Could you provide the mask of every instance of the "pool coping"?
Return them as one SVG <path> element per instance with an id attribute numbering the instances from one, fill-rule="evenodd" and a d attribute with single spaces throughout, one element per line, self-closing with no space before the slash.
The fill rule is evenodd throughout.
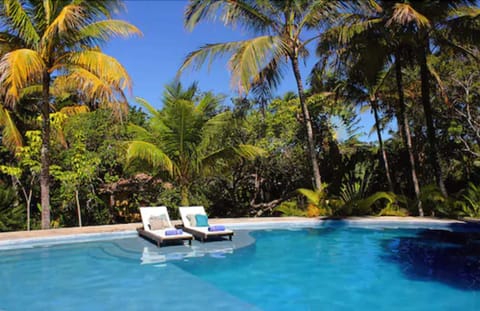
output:
<path id="1" fill-rule="evenodd" d="M 459 220 L 430 218 L 381 216 L 383 217 L 354 217 L 335 219 L 323 217 L 317 218 L 295 217 L 273 217 L 251 218 L 213 218 L 208 220 L 212 224 L 223 224 L 228 226 L 233 229 L 268 229 L 281 228 L 280 224 L 289 225 L 285 228 L 317 227 L 326 226 L 344 226 L 373 227 L 389 227 L 396 228 L 400 227 L 411 228 L 442 229 L 451 229 L 455 227 L 473 226 L 476 230 L 480 231 L 480 220 Z M 0 233 L 0 250 L 29 247 L 42 246 L 75 242 L 83 242 L 110 239 L 133 237 L 137 235 L 136 229 L 142 227 L 142 223 L 130 223 L 125 224 L 94 226 L 52 229 L 44 230 L 21 231 Z M 175 225 L 181 223 L 178 219 L 171 222 Z"/>

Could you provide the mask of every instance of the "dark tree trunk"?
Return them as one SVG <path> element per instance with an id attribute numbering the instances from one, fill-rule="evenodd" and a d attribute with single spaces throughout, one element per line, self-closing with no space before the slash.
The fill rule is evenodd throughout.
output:
<path id="1" fill-rule="evenodd" d="M 306 101 L 298 61 L 297 57 L 291 57 L 291 61 L 297 85 L 299 98 L 305 124 L 308 144 L 309 155 L 312 167 L 315 186 L 316 190 L 322 190 L 321 176 L 315 148 L 315 143 L 312 122 Z"/>
<path id="2" fill-rule="evenodd" d="M 371 106 L 374 113 L 375 123 L 376 130 L 383 161 L 385 170 L 386 177 L 389 185 L 389 190 L 394 193 L 394 187 L 392 179 L 390 173 L 389 168 L 389 164 L 386 151 L 384 147 L 383 140 L 381 134 L 380 122 L 379 120 L 377 103 L 376 99 L 372 99 L 371 102 Z"/>
<path id="3" fill-rule="evenodd" d="M 75 197 L 76 201 L 77 213 L 79 227 L 82 227 L 82 223 L 81 210 L 79 198 L 79 191 L 77 190 L 75 190 Z"/>
<path id="4" fill-rule="evenodd" d="M 41 158 L 41 172 L 40 177 L 41 199 L 41 205 L 42 209 L 41 216 L 41 225 L 42 229 L 50 229 L 50 198 L 49 194 L 50 178 L 49 170 L 50 162 L 50 120 L 49 116 L 50 106 L 49 100 L 50 96 L 49 90 L 50 86 L 50 76 L 48 72 L 44 72 L 43 77 L 41 110 L 42 122 L 42 135 Z"/>
<path id="5" fill-rule="evenodd" d="M 429 49 L 427 43 L 422 49 L 421 47 L 419 54 L 421 81 L 421 97 L 425 118 L 427 130 L 427 136 L 429 144 L 428 152 L 430 161 L 433 168 L 437 184 L 443 196 L 448 198 L 448 194 L 444 182 L 443 175 L 439 159 L 436 135 L 433 120 L 433 113 L 430 100 L 429 72 L 427 62 L 427 56 Z"/>
<path id="6" fill-rule="evenodd" d="M 421 200 L 420 199 L 420 188 L 416 171 L 416 164 L 415 157 L 413 152 L 413 148 L 409 124 L 408 119 L 406 115 L 405 108 L 404 93 L 403 88 L 402 65 L 400 55 L 396 55 L 395 65 L 397 88 L 399 100 L 399 106 L 397 119 L 399 119 L 402 126 L 403 131 L 402 136 L 405 148 L 407 149 L 409 158 L 410 166 L 411 170 L 410 171 L 415 195 L 417 202 L 417 207 L 419 214 L 419 216 L 423 217 L 424 213 Z"/>

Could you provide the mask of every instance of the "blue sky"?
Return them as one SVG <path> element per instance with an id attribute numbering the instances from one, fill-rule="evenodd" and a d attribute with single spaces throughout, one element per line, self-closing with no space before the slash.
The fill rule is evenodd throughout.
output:
<path id="1" fill-rule="evenodd" d="M 177 0 L 144 1 L 140 0 L 125 1 L 127 10 L 118 17 L 127 21 L 138 27 L 143 33 L 143 37 L 126 39 L 116 39 L 110 42 L 105 48 L 106 53 L 118 59 L 125 67 L 133 79 L 133 94 L 131 102 L 133 103 L 133 96 L 138 96 L 144 98 L 151 104 L 157 108 L 161 108 L 161 98 L 164 86 L 173 80 L 179 67 L 188 53 L 207 43 L 216 43 L 243 39 L 247 38 L 247 34 L 243 34 L 240 29 L 232 30 L 223 26 L 222 22 L 212 23 L 201 23 L 191 32 L 183 27 L 183 12 L 187 1 Z M 230 85 L 230 77 L 227 67 L 227 58 L 214 62 L 209 70 L 206 66 L 200 71 L 187 70 L 182 75 L 181 80 L 186 86 L 196 80 L 201 90 L 224 94 L 231 97 L 235 96 L 236 92 Z M 287 66 L 284 71 L 284 79 L 276 93 L 280 95 L 287 91 L 296 91 L 296 86 L 292 71 Z M 363 114 L 362 119 L 363 131 L 368 131 L 373 123 L 369 114 Z M 302 69 L 305 80 L 314 62 L 313 56 Z"/>

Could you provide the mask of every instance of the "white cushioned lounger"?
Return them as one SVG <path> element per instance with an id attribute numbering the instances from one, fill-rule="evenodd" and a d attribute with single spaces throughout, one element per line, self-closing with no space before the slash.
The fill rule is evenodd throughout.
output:
<path id="1" fill-rule="evenodd" d="M 192 226 L 188 218 L 188 215 L 197 215 L 199 214 L 207 216 L 207 215 L 203 206 L 186 206 L 184 207 L 179 207 L 180 214 L 184 226 L 184 230 L 190 233 L 201 240 L 203 242 L 210 237 L 215 237 L 228 236 L 231 241 L 233 234 L 235 233 L 231 230 L 227 229 L 220 231 L 209 231 L 209 227 Z"/>
<path id="2" fill-rule="evenodd" d="M 170 235 L 166 235 L 166 230 L 175 230 L 175 227 L 171 224 L 168 212 L 166 206 L 158 206 L 154 207 L 140 207 L 140 211 L 142 219 L 143 229 L 138 227 L 137 231 L 139 235 L 149 240 L 156 242 L 156 243 L 159 248 L 164 241 L 184 240 L 188 240 L 191 246 L 192 235 L 186 232 L 182 232 L 181 234 Z M 168 225 L 166 228 L 154 230 L 151 229 L 150 220 L 152 216 L 156 216 L 163 217 L 166 221 Z"/>

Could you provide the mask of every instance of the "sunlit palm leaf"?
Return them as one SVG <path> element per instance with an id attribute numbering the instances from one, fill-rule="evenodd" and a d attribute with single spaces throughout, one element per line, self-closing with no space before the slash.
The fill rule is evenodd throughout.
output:
<path id="1" fill-rule="evenodd" d="M 153 133 L 147 129 L 137 125 L 133 124 L 129 124 L 127 128 L 129 134 L 133 135 L 134 139 L 140 141 L 144 141 L 152 143 L 156 143 L 159 141 L 155 138 L 154 133 Z"/>
<path id="2" fill-rule="evenodd" d="M 263 13 L 268 9 L 268 2 L 260 2 L 237 0 L 238 1 L 220 0 L 196 0 L 190 2 L 185 11 L 185 26 L 191 30 L 202 20 L 216 20 L 220 16 L 225 25 L 235 26 L 241 22 L 243 27 L 251 28 L 256 31 L 263 30 L 270 25 L 274 24 L 274 22 L 268 15 Z M 241 19 L 237 18 L 241 16 Z"/>
<path id="3" fill-rule="evenodd" d="M 250 89 L 252 83 L 265 66 L 271 62 L 271 60 L 279 55 L 285 55 L 285 53 L 281 53 L 285 50 L 285 44 L 280 37 L 265 36 L 261 36 L 252 39 L 243 41 L 243 44 L 234 53 L 230 59 L 229 64 L 232 75 L 232 85 L 241 90 L 246 91 Z"/>
<path id="4" fill-rule="evenodd" d="M 318 190 L 314 191 L 314 190 L 303 188 L 297 189 L 297 191 L 302 195 L 306 197 L 309 203 L 316 205 L 319 205 L 320 201 L 323 196 L 322 192 Z"/>
<path id="5" fill-rule="evenodd" d="M 135 35 L 142 35 L 141 31 L 136 27 L 124 21 L 120 20 L 105 20 L 92 23 L 80 29 L 77 40 L 81 41 L 86 40 L 92 44 L 96 44 L 101 43 L 107 41 L 112 38 L 118 37 L 125 38 Z"/>
<path id="6" fill-rule="evenodd" d="M 18 49 L 4 55 L 0 60 L 0 83 L 7 87 L 6 102 L 8 104 L 14 104 L 19 100 L 20 90 L 24 87 L 31 83 L 40 81 L 45 70 L 45 65 L 39 54 L 35 51 L 28 49 Z"/>
<path id="7" fill-rule="evenodd" d="M 242 158 L 246 159 L 251 161 L 258 157 L 263 157 L 267 154 L 265 150 L 259 147 L 252 145 L 244 144 L 240 144 L 236 147 L 234 147 L 235 151 L 236 154 Z"/>
<path id="8" fill-rule="evenodd" d="M 68 69 L 74 65 L 89 71 L 94 74 L 100 79 L 105 81 L 109 84 L 124 89 L 131 89 L 132 84 L 130 76 L 124 67 L 116 59 L 97 50 L 84 50 L 84 51 L 68 53 L 61 57 L 53 67 L 53 69 Z"/>
<path id="9" fill-rule="evenodd" d="M 108 81 L 81 67 L 74 67 L 69 69 L 68 75 L 58 77 L 54 84 L 59 90 L 66 90 L 71 92 L 75 92 L 79 91 L 92 101 L 98 99 L 108 102 L 116 102 L 116 92 L 115 85 L 109 84 L 110 81 Z"/>
<path id="10" fill-rule="evenodd" d="M 164 169 L 172 174 L 173 170 L 173 164 L 170 158 L 161 150 L 155 145 L 151 143 L 143 141 L 131 141 L 128 145 L 126 158 L 129 163 L 134 159 L 142 160 L 146 162 L 155 168 Z"/>
<path id="11" fill-rule="evenodd" d="M 222 160 L 228 162 L 232 162 L 242 158 L 252 161 L 258 157 L 263 157 L 266 155 L 266 151 L 259 147 L 245 144 L 241 144 L 235 147 L 228 147 L 214 151 L 205 156 L 201 158 L 201 163 L 203 167 L 209 168 L 214 167 L 218 160 Z"/>
<path id="12" fill-rule="evenodd" d="M 16 30 L 21 38 L 29 45 L 33 47 L 40 41 L 40 37 L 28 13 L 25 9 L 23 5 L 23 1 L 17 0 L 4 0 L 4 14 L 8 17 L 11 24 L 12 28 Z"/>
<path id="13" fill-rule="evenodd" d="M 242 45 L 243 41 L 234 41 L 236 42 L 223 43 L 211 44 L 207 44 L 203 46 L 199 49 L 188 54 L 180 68 L 178 73 L 182 73 L 186 68 L 192 67 L 195 71 L 201 68 L 208 59 L 208 67 L 210 70 L 210 67 L 215 58 L 221 56 L 234 52 L 236 50 Z"/>
<path id="14" fill-rule="evenodd" d="M 135 97 L 135 101 L 147 110 L 149 114 L 153 117 L 159 117 L 160 115 L 159 111 L 156 109 L 151 105 L 143 98 L 139 97 Z"/>
<path id="15" fill-rule="evenodd" d="M 3 127 L 2 135 L 3 143 L 7 148 L 13 152 L 15 152 L 19 147 L 23 146 L 23 139 L 16 125 L 11 116 L 10 112 L 1 106 L 0 107 L 0 126 Z"/>
<path id="16" fill-rule="evenodd" d="M 298 36 L 301 33 L 304 26 L 311 27 L 318 27 L 321 25 L 320 21 L 325 19 L 325 17 L 332 16 L 335 12 L 335 8 L 338 4 L 333 1 L 321 1 L 315 0 L 313 1 L 307 1 L 307 7 L 298 7 L 296 11 L 298 12 L 302 12 L 302 20 L 298 23 L 299 25 L 295 32 L 297 32 L 296 39 Z M 300 6 L 301 2 L 297 2 Z"/>
<path id="17" fill-rule="evenodd" d="M 393 24 L 400 25 L 405 25 L 413 23 L 422 28 L 426 28 L 430 27 L 430 23 L 429 19 L 422 14 L 415 10 L 410 4 L 406 3 L 396 3 L 394 6 L 394 10 L 390 19 L 387 21 L 386 26 L 389 26 Z"/>
<path id="18" fill-rule="evenodd" d="M 69 37 L 66 35 L 69 31 L 71 33 L 75 30 L 80 29 L 86 22 L 84 8 L 79 5 L 71 4 L 63 7 L 59 14 L 55 18 L 54 20 L 49 23 L 47 29 L 43 33 L 41 40 L 42 49 L 46 56 L 51 53 L 52 45 L 55 44 L 57 36 Z"/>
<path id="19" fill-rule="evenodd" d="M 42 91 L 42 85 L 40 84 L 33 84 L 35 85 L 30 85 L 25 87 L 21 89 L 20 94 L 20 98 L 31 96 L 38 96 Z M 52 91 L 55 89 L 51 88 L 50 90 Z"/>

